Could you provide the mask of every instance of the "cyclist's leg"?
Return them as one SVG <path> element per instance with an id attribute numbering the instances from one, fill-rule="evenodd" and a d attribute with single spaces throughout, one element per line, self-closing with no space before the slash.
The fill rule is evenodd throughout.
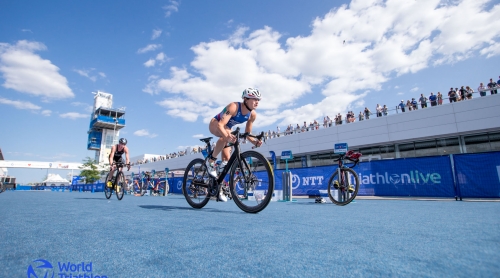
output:
<path id="1" fill-rule="evenodd" d="M 109 170 L 108 176 L 106 181 L 111 181 L 113 173 L 115 169 L 115 166 L 113 165 L 111 165 L 110 172 Z"/>
<path id="2" fill-rule="evenodd" d="M 218 137 L 219 138 L 213 151 L 212 157 L 217 158 L 218 154 L 222 151 L 227 144 L 227 143 L 223 138 L 223 133 L 222 135 L 219 129 L 219 123 L 216 119 L 212 119 L 209 125 L 209 130 L 213 135 Z M 228 132 L 232 131 L 229 128 L 225 127 L 226 131 Z M 210 162 L 214 162 L 216 161 L 212 161 Z"/>

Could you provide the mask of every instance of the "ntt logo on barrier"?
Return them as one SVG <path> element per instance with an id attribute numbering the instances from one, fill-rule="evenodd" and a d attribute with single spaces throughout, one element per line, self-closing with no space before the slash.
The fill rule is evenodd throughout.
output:
<path id="1" fill-rule="evenodd" d="M 107 275 L 98 275 L 93 273 L 93 267 L 92 262 L 87 263 L 83 262 L 79 263 L 65 262 L 58 262 L 57 265 L 59 271 L 56 275 L 53 265 L 49 261 L 42 259 L 38 259 L 34 261 L 28 266 L 27 271 L 27 278 L 52 278 L 56 277 L 63 278 L 107 278 Z"/>

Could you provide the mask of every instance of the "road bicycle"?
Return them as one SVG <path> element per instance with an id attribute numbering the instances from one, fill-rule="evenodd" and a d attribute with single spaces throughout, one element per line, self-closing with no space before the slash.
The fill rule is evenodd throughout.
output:
<path id="1" fill-rule="evenodd" d="M 154 186 L 151 180 L 147 179 L 146 182 L 142 182 L 140 187 L 139 188 L 139 192 L 140 196 L 144 196 L 148 189 L 150 189 L 154 188 Z"/>
<path id="2" fill-rule="evenodd" d="M 169 190 L 169 185 L 168 181 L 160 181 L 158 185 L 158 189 L 156 190 L 159 192 L 152 194 L 155 196 L 166 196 L 168 194 Z"/>
<path id="3" fill-rule="evenodd" d="M 211 137 L 199 139 L 207 145 L 207 155 L 205 159 L 198 158 L 191 161 L 186 168 L 184 174 L 182 192 L 191 207 L 199 209 L 204 207 L 209 201 L 211 196 L 217 197 L 223 188 L 224 180 L 229 172 L 229 189 L 233 200 L 240 209 L 248 213 L 257 213 L 263 210 L 270 203 L 274 190 L 274 174 L 269 162 L 263 155 L 258 152 L 251 150 L 242 153 L 240 150 L 240 139 L 250 137 L 260 140 L 265 136 L 263 132 L 258 136 L 247 133 L 241 134 L 239 127 L 231 133 L 237 138 L 235 143 L 231 144 L 233 151 L 231 157 L 226 165 L 221 171 L 217 178 L 210 176 L 207 169 L 206 164 L 213 152 L 210 142 Z"/>
<path id="4" fill-rule="evenodd" d="M 111 172 L 112 179 L 105 184 L 104 187 L 104 192 L 107 199 L 111 199 L 110 198 L 114 190 L 118 200 L 122 200 L 122 199 L 124 195 L 124 189 L 126 185 L 124 173 L 123 173 L 122 169 L 125 165 L 124 163 L 120 162 L 114 162 L 111 166 L 116 166 L 115 169 L 110 171 Z M 111 182 L 111 184 L 108 183 Z"/>
<path id="5" fill-rule="evenodd" d="M 356 153 L 352 151 L 349 151 L 345 154 L 341 154 L 339 158 L 333 161 L 338 161 L 338 167 L 332 175 L 329 180 L 328 185 L 328 195 L 330 199 L 334 204 L 342 206 L 346 205 L 353 201 L 357 195 L 359 188 L 360 184 L 358 175 L 353 169 L 359 162 L 359 158 L 361 157 L 361 153 Z M 354 162 L 353 166 L 346 166 L 344 163 L 345 159 Z"/>

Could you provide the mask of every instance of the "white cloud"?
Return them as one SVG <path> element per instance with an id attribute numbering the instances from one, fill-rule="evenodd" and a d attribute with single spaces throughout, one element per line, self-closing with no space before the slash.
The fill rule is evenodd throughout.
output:
<path id="1" fill-rule="evenodd" d="M 93 110 L 93 106 L 86 103 L 80 102 L 72 102 L 71 105 L 77 107 L 82 107 L 84 111 L 88 112 L 89 114 L 94 111 L 91 110 Z"/>
<path id="2" fill-rule="evenodd" d="M 147 67 L 151 67 L 155 66 L 158 62 L 158 65 L 162 65 L 165 62 L 169 60 L 170 60 L 163 52 L 159 52 L 154 59 L 150 59 L 144 63 L 144 66 Z"/>
<path id="3" fill-rule="evenodd" d="M 93 68 L 89 69 L 74 69 L 73 71 L 77 72 L 80 75 L 85 77 L 89 79 L 93 82 L 96 82 L 98 79 L 99 78 L 103 79 L 106 78 L 106 74 L 102 72 L 98 72 L 96 76 L 94 73 L 92 72 L 96 70 Z"/>
<path id="4" fill-rule="evenodd" d="M 162 30 L 160 29 L 154 29 L 152 35 L 151 39 L 154 40 L 161 36 L 162 32 Z"/>
<path id="5" fill-rule="evenodd" d="M 485 11 L 488 0 L 466 0 L 455 2 L 402 0 L 398 1 L 354 0 L 348 5 L 344 5 L 312 21 L 310 35 L 284 38 L 282 34 L 269 27 L 251 31 L 246 27 L 240 27 L 226 40 L 202 42 L 192 47 L 195 56 L 188 67 L 171 67 L 169 77 L 151 79 L 142 91 L 152 94 L 166 93 L 166 98 L 158 104 L 166 109 L 167 114 L 188 121 L 195 121 L 200 117 L 206 122 L 220 109 L 231 101 L 238 101 L 242 90 L 247 87 L 258 87 L 263 94 L 256 126 L 264 126 L 275 123 L 284 124 L 307 121 L 343 111 L 353 103 L 359 103 L 367 93 L 376 94 L 385 82 L 396 76 L 417 72 L 427 67 L 447 63 L 454 63 L 479 55 L 490 57 L 499 54 L 500 36 L 500 4 L 496 4 Z M 312 91 L 320 91 L 325 98 L 315 103 L 299 106 L 295 104 L 307 98 Z M 199 107 L 198 103 L 204 103 L 203 108 Z"/>
<path id="6" fill-rule="evenodd" d="M 41 108 L 41 107 L 31 103 L 32 102 L 20 101 L 16 101 L 3 98 L 0 98 L 0 103 L 12 106 L 18 109 L 35 110 L 40 110 Z"/>
<path id="7" fill-rule="evenodd" d="M 419 90 L 419 88 L 417 87 L 413 87 L 415 88 L 410 89 L 410 92 L 415 92 Z"/>
<path id="8" fill-rule="evenodd" d="M 72 120 L 84 118 L 86 119 L 90 119 L 90 115 L 89 114 L 85 114 L 74 112 L 67 112 L 69 113 L 65 113 L 58 115 L 62 118 L 72 119 Z"/>
<path id="9" fill-rule="evenodd" d="M 6 43 L 0 43 L 0 70 L 3 74 L 5 81 L 2 86 L 6 88 L 16 90 L 16 91 L 42 97 L 49 99 L 61 99 L 74 97 L 74 94 L 68 86 L 67 78 L 59 74 L 59 68 L 51 63 L 51 61 L 42 59 L 39 55 L 35 54 L 35 51 L 46 50 L 46 46 L 41 43 L 22 40 L 13 45 Z"/>
<path id="10" fill-rule="evenodd" d="M 158 136 L 159 135 L 152 133 L 151 135 L 147 129 L 140 129 L 142 130 L 138 130 L 133 133 L 134 135 L 142 137 L 146 137 L 153 138 Z"/>
<path id="11" fill-rule="evenodd" d="M 147 67 L 153 67 L 155 65 L 156 61 L 157 60 L 151 59 L 150 59 L 144 63 L 144 66 Z"/>
<path id="12" fill-rule="evenodd" d="M 162 7 L 165 11 L 165 17 L 170 17 L 170 15 L 174 12 L 178 12 L 178 10 L 179 2 L 171 0 L 170 0 L 170 4 Z"/>
<path id="13" fill-rule="evenodd" d="M 153 51 L 159 48 L 161 48 L 161 44 L 150 44 L 146 46 L 147 47 L 142 48 L 137 51 L 138 54 L 142 54 L 148 52 Z"/>
<path id="14" fill-rule="evenodd" d="M 197 134 L 192 136 L 194 138 L 203 138 L 206 136 L 202 134 Z"/>
<path id="15" fill-rule="evenodd" d="M 52 111 L 50 110 L 44 110 L 40 113 L 44 116 L 51 116 Z"/>

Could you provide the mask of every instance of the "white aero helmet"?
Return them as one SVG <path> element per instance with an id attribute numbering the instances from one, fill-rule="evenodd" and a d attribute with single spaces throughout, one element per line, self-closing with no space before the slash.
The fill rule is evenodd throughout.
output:
<path id="1" fill-rule="evenodd" d="M 258 89 L 250 88 L 248 88 L 244 90 L 242 94 L 242 99 L 247 98 L 251 98 L 261 100 L 261 94 Z"/>

